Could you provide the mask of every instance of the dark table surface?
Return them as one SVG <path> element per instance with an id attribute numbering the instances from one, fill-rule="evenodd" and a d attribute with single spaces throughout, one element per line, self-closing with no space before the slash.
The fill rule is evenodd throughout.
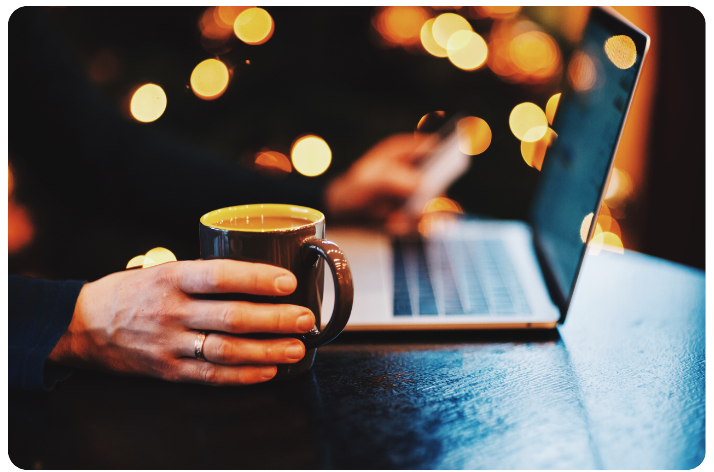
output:
<path id="1" fill-rule="evenodd" d="M 9 392 L 8 456 L 20 468 L 610 468 L 690 469 L 701 463 L 705 453 L 705 316 L 704 273 L 635 253 L 591 256 L 587 259 L 567 322 L 556 331 L 534 332 L 344 333 L 333 343 L 320 349 L 313 370 L 295 381 L 240 388 L 216 388 L 168 383 L 152 379 L 115 377 L 91 372 L 78 372 L 50 393 Z"/>

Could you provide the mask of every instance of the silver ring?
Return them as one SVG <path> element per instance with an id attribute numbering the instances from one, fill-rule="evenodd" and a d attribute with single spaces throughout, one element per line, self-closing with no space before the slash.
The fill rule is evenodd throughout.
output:
<path id="1" fill-rule="evenodd" d="M 203 348 L 207 335 L 205 331 L 199 331 L 196 339 L 194 343 L 194 348 L 195 358 L 205 360 L 203 352 Z"/>

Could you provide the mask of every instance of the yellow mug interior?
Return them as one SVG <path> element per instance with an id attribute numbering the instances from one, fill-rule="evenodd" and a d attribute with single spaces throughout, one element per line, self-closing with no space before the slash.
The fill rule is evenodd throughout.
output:
<path id="1" fill-rule="evenodd" d="M 228 207 L 212 211 L 200 217 L 200 223 L 209 227 L 224 230 L 252 232 L 279 232 L 292 231 L 307 227 L 324 220 L 324 215 L 319 211 L 306 207 L 284 204 L 251 204 L 239 206 Z"/>

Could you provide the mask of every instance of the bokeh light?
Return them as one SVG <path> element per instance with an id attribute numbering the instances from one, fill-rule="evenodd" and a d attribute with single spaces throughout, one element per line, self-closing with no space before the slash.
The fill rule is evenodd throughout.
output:
<path id="1" fill-rule="evenodd" d="M 458 120 L 457 127 L 458 147 L 461 152 L 468 155 L 477 155 L 482 153 L 487 150 L 490 145 L 492 138 L 492 132 L 487 122 L 479 117 L 469 116 Z"/>
<path id="2" fill-rule="evenodd" d="M 463 30 L 472 31 L 472 27 L 466 19 L 459 15 L 454 13 L 443 13 L 436 18 L 432 25 L 431 30 L 433 38 L 435 41 L 441 48 L 446 49 L 450 38 L 455 32 Z"/>
<path id="3" fill-rule="evenodd" d="M 635 43 L 631 38 L 625 35 L 617 35 L 606 40 L 604 47 L 607 56 L 614 65 L 621 69 L 627 69 L 633 66 L 637 58 L 637 52 Z"/>
<path id="4" fill-rule="evenodd" d="M 509 122 L 510 128 L 513 133 L 519 140 L 532 142 L 541 139 L 546 133 L 548 129 L 548 121 L 545 114 L 542 109 L 535 104 L 530 102 L 526 102 L 518 105 L 513 109 L 509 117 Z"/>
<path id="5" fill-rule="evenodd" d="M 554 40 L 548 35 L 539 31 L 531 31 L 515 36 L 509 47 L 509 52 L 512 60 L 516 67 L 526 74 L 537 74 L 548 73 L 553 70 L 555 64 L 558 58 L 558 47 Z"/>
<path id="6" fill-rule="evenodd" d="M 389 45 L 409 47 L 419 43 L 422 26 L 429 19 L 429 15 L 425 8 L 418 6 L 390 6 L 386 7 L 378 8 L 376 15 L 373 18 L 372 24 L 382 37 Z"/>
<path id="7" fill-rule="evenodd" d="M 132 258 L 127 264 L 126 269 L 136 268 L 140 267 L 144 267 L 143 266 L 145 259 L 145 255 L 140 255 Z"/>
<path id="8" fill-rule="evenodd" d="M 421 43 L 425 50 L 430 54 L 437 57 L 447 57 L 447 52 L 446 47 L 441 47 L 435 40 L 433 36 L 433 25 L 436 19 L 428 19 L 421 28 L 420 35 Z"/>
<path id="9" fill-rule="evenodd" d="M 616 219 L 609 215 L 602 214 L 602 209 L 597 220 L 598 225 L 603 232 L 610 232 L 616 235 L 621 238 L 622 234 L 619 224 Z"/>
<path id="10" fill-rule="evenodd" d="M 243 11 L 250 8 L 256 8 L 252 6 L 217 6 L 214 10 L 214 19 L 217 23 L 223 27 L 228 29 L 233 30 L 233 26 L 235 22 L 236 17 Z"/>
<path id="11" fill-rule="evenodd" d="M 220 97 L 227 88 L 230 76 L 227 66 L 222 62 L 216 59 L 207 59 L 198 64 L 194 69 L 191 75 L 190 80 L 191 88 L 198 97 L 207 100 L 211 100 Z"/>
<path id="12" fill-rule="evenodd" d="M 137 121 L 144 122 L 152 122 L 158 119 L 165 111 L 167 104 L 167 99 L 166 95 L 161 87 L 155 84 L 150 83 L 142 86 L 137 89 L 132 96 L 130 104 L 130 110 L 132 115 Z"/>
<path id="13" fill-rule="evenodd" d="M 458 213 L 463 214 L 463 210 L 460 204 L 453 200 L 446 197 L 437 197 L 430 200 L 425 206 L 421 214 L 436 212 L 447 212 Z"/>
<path id="14" fill-rule="evenodd" d="M 487 17 L 496 19 L 500 19 L 513 17 L 517 15 L 523 7 L 521 6 L 477 6 L 475 8 L 478 13 L 480 17 Z"/>
<path id="15" fill-rule="evenodd" d="M 604 198 L 612 205 L 616 206 L 629 196 L 633 190 L 632 180 L 627 173 L 617 168 L 613 168 Z"/>
<path id="16" fill-rule="evenodd" d="M 552 144 L 557 136 L 557 135 L 552 129 L 548 128 L 544 136 L 540 139 L 534 142 L 524 141 L 521 142 L 521 153 L 524 160 L 529 166 L 541 171 L 545 155 L 547 150 Z"/>
<path id="17" fill-rule="evenodd" d="M 165 263 L 175 261 L 177 260 L 174 254 L 169 250 L 165 248 L 161 247 L 157 247 L 152 249 L 146 253 L 142 266 L 144 268 L 148 268 Z"/>
<path id="18" fill-rule="evenodd" d="M 296 171 L 306 176 L 316 176 L 325 172 L 328 168 L 331 162 L 332 154 L 328 145 L 320 136 L 309 135 L 299 138 L 293 145 L 291 151 L 291 157 L 293 165 Z"/>
<path id="19" fill-rule="evenodd" d="M 264 9 L 255 7 L 247 9 L 241 12 L 236 18 L 233 26 L 235 34 L 240 40 L 250 45 L 259 45 L 264 43 L 270 39 L 274 31 L 274 23 L 272 18 L 268 12 Z"/>
<path id="20" fill-rule="evenodd" d="M 201 44 L 205 50 L 217 55 L 229 52 L 232 47 L 233 31 L 233 23 L 227 24 L 221 19 L 220 13 L 220 9 L 230 8 L 232 7 L 208 7 L 203 13 L 200 18 L 198 24 L 201 34 Z"/>
<path id="21" fill-rule="evenodd" d="M 567 76 L 569 82 L 573 89 L 580 92 L 590 90 L 596 85 L 597 79 L 597 68 L 595 63 L 589 55 L 582 51 L 576 51 L 571 58 L 568 67 Z"/>
<path id="22" fill-rule="evenodd" d="M 427 134 L 437 132 L 446 121 L 445 112 L 439 110 L 429 113 L 425 114 L 419 121 L 416 127 L 415 134 Z"/>
<path id="23" fill-rule="evenodd" d="M 589 244 L 588 251 L 588 255 L 597 255 L 604 251 L 620 254 L 624 254 L 624 246 L 620 237 L 612 232 L 599 232 L 593 236 L 593 237 Z"/>
<path id="24" fill-rule="evenodd" d="M 465 30 L 461 30 L 452 34 L 447 44 L 447 54 L 450 61 L 458 68 L 469 71 L 478 69 L 485 63 L 488 55 L 488 48 L 486 42 L 481 36 L 474 32 Z"/>
<path id="25" fill-rule="evenodd" d="M 561 97 L 561 93 L 557 93 L 550 97 L 546 105 L 545 111 L 547 119 L 549 124 L 553 124 L 554 117 Z"/>
<path id="26" fill-rule="evenodd" d="M 15 204 L 13 200 L 9 200 L 8 213 L 8 253 L 15 253 L 19 252 L 26 247 L 33 241 L 35 233 L 34 227 L 29 213 L 25 207 Z"/>
<path id="27" fill-rule="evenodd" d="M 286 174 L 292 172 L 292 166 L 289 159 L 282 153 L 265 149 L 256 154 L 255 157 L 254 164 L 258 170 L 272 176 L 281 176 Z"/>
<path id="28" fill-rule="evenodd" d="M 580 231 L 580 236 L 583 243 L 586 243 L 594 215 L 594 213 L 590 213 L 586 215 L 581 224 Z"/>

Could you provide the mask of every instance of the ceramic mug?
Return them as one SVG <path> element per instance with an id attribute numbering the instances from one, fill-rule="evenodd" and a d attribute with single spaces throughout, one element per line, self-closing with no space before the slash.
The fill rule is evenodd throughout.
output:
<path id="1" fill-rule="evenodd" d="M 317 348 L 331 341 L 340 334 L 348 322 L 352 307 L 353 297 L 352 277 L 348 263 L 343 253 L 335 243 L 325 239 L 325 216 L 320 212 L 311 208 L 284 204 L 253 204 L 223 208 L 207 213 L 200 218 L 199 230 L 201 258 L 205 260 L 216 259 L 229 259 L 275 265 L 291 271 L 297 279 L 297 287 L 292 294 L 285 296 L 260 296 L 237 293 L 233 294 L 211 295 L 212 299 L 236 300 L 264 303 L 294 304 L 309 308 L 315 316 L 316 325 L 309 333 L 289 335 L 279 334 L 258 334 L 253 337 L 294 337 L 301 340 L 306 348 L 306 354 L 302 360 L 294 364 L 279 364 L 276 379 L 293 377 L 308 370 L 312 366 Z M 324 279 L 324 264 L 325 260 L 331 270 L 335 286 L 335 303 L 331 318 L 324 330 L 320 330 Z"/>

